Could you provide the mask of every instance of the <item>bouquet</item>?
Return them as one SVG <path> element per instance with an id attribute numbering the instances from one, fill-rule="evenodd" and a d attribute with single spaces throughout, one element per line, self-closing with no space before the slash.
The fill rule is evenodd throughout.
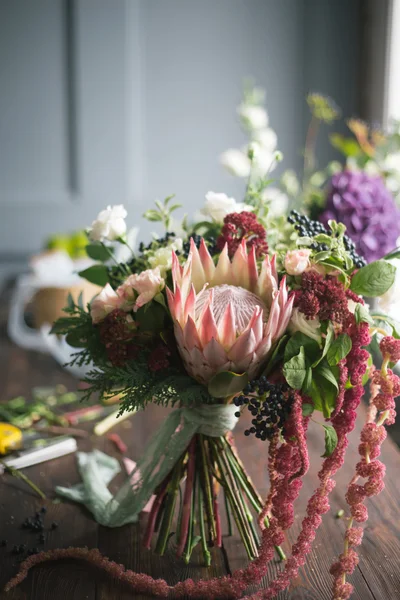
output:
<path id="1" fill-rule="evenodd" d="M 343 551 L 331 569 L 334 599 L 343 600 L 351 595 L 352 587 L 346 580 L 356 566 L 363 532 L 360 526 L 368 518 L 366 499 L 382 491 L 385 468 L 378 458 L 386 429 L 395 420 L 395 398 L 400 392 L 400 380 L 391 370 L 400 358 L 400 329 L 392 319 L 370 310 L 364 298 L 375 298 L 387 292 L 395 280 L 395 267 L 384 259 L 369 264 L 357 253 L 342 224 L 330 219 L 326 226 L 294 210 L 285 217 L 275 215 L 266 199 L 267 179 L 250 177 L 243 204 L 221 193 L 208 192 L 201 220 L 190 223 L 186 216 L 179 225 L 180 237 L 171 230 L 172 214 L 179 206 L 170 197 L 145 214 L 146 219 L 164 224 L 165 234 L 131 252 L 126 262 L 115 260 L 116 245 L 128 246 L 124 207 L 115 205 L 101 212 L 90 228 L 87 255 L 99 262 L 79 274 L 104 288 L 87 306 L 70 299 L 65 316 L 54 324 L 53 333 L 66 335 L 68 343 L 77 348 L 73 363 L 93 365 L 86 378 L 87 394 L 121 394 L 120 412 L 144 409 L 150 401 L 174 409 L 148 445 L 127 483 L 99 511 L 97 502 L 92 502 L 95 516 L 104 525 L 117 526 L 134 520 L 151 498 L 152 502 L 143 544 L 162 555 L 170 545 L 188 563 L 195 545 L 201 544 L 205 565 L 210 565 L 210 545 L 222 546 L 220 507 L 224 503 L 230 531 L 235 526 L 252 563 L 230 577 L 194 583 L 190 579 L 177 585 L 175 591 L 195 597 L 240 597 L 250 584 L 260 582 L 275 551 L 283 561 L 280 573 L 256 598 L 271 598 L 287 587 L 305 561 L 324 513 L 329 510 L 329 495 L 335 485 L 334 476 L 345 460 L 348 435 L 353 429 L 366 384 L 371 388 L 368 416 L 362 431 L 356 472 L 345 493 L 348 515 Z M 280 546 L 295 518 L 295 504 L 310 464 L 306 434 L 311 422 L 321 430 L 322 464 L 318 473 L 319 483 L 308 503 L 301 530 L 287 560 Z M 250 444 L 252 435 L 264 441 L 271 488 L 266 498 L 260 497 L 238 455 L 232 431 L 245 410 L 252 414 L 251 426 L 244 432 Z M 138 575 L 132 584 L 136 589 L 162 595 L 171 590 L 166 583 Z M 383 362 L 379 369 L 373 365 L 369 349 L 372 338 L 379 344 Z M 247 153 L 252 164 L 254 153 Z"/>

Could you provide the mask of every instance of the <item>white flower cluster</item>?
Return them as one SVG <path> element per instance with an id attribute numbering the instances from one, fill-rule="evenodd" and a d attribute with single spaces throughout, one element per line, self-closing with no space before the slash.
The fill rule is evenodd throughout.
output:
<path id="1" fill-rule="evenodd" d="M 237 110 L 242 126 L 249 136 L 249 143 L 240 149 L 231 148 L 222 153 L 220 157 L 221 164 L 232 174 L 236 176 L 245 178 L 251 175 L 255 177 L 260 177 L 264 176 L 275 168 L 277 163 L 282 159 L 281 153 L 276 151 L 277 143 L 277 137 L 275 131 L 268 126 L 269 121 L 268 114 L 264 107 L 259 103 L 264 94 L 261 90 L 254 90 L 239 106 Z M 248 155 L 252 153 L 252 160 Z"/>
<path id="2" fill-rule="evenodd" d="M 201 212 L 204 215 L 210 218 L 214 223 L 222 223 L 226 215 L 233 213 L 239 213 L 245 211 L 252 211 L 253 207 L 243 203 L 239 203 L 233 198 L 228 196 L 224 193 L 217 193 L 210 190 L 206 195 L 206 200 L 205 205 Z"/>

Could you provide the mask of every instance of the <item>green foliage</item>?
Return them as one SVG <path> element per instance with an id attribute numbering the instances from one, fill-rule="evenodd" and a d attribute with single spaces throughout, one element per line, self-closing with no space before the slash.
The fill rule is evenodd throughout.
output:
<path id="1" fill-rule="evenodd" d="M 283 374 L 289 386 L 295 389 L 299 390 L 302 388 L 306 375 L 306 366 L 305 351 L 304 346 L 301 346 L 299 350 L 298 354 L 286 361 L 283 367 Z"/>
<path id="2" fill-rule="evenodd" d="M 110 259 L 111 251 L 101 242 L 92 242 L 86 246 L 86 252 L 88 256 L 94 260 L 105 262 Z"/>
<path id="3" fill-rule="evenodd" d="M 168 369 L 168 375 L 150 371 L 144 358 L 139 356 L 138 360 L 132 361 L 121 367 L 116 367 L 106 362 L 102 362 L 99 369 L 94 369 L 86 376 L 85 380 L 89 387 L 85 392 L 85 398 L 89 397 L 96 392 L 101 395 L 108 394 L 117 390 L 121 397 L 120 408 L 120 415 L 124 412 L 143 409 L 148 404 L 153 402 L 165 406 L 173 406 L 177 403 L 184 405 L 190 405 L 194 403 L 211 403 L 215 400 L 208 394 L 207 389 L 186 374 L 174 369 Z"/>
<path id="4" fill-rule="evenodd" d="M 68 305 L 64 310 L 67 316 L 61 317 L 54 323 L 50 333 L 66 335 L 67 341 L 71 346 L 82 349 L 73 355 L 70 365 L 86 365 L 92 362 L 100 362 L 106 360 L 106 355 L 104 347 L 100 340 L 98 328 L 94 327 L 91 318 L 90 313 L 78 304 L 74 303 L 71 296 L 69 296 Z"/>
<path id="5" fill-rule="evenodd" d="M 331 456 L 337 445 L 338 441 L 336 430 L 331 426 L 327 425 L 323 425 L 325 433 L 325 451 L 322 457 L 325 458 Z"/>
<path id="6" fill-rule="evenodd" d="M 104 287 L 109 281 L 109 277 L 108 270 L 106 266 L 102 264 L 96 264 L 84 270 L 79 272 L 80 276 L 92 283 Z"/>
<path id="7" fill-rule="evenodd" d="M 383 260 L 378 260 L 363 267 L 355 273 L 351 281 L 350 289 L 356 293 L 368 297 L 377 297 L 383 295 L 393 284 L 395 279 L 396 269 L 393 265 Z"/>
<path id="8" fill-rule="evenodd" d="M 248 373 L 240 374 L 226 371 L 218 373 L 214 376 L 213 376 L 208 385 L 208 391 L 210 395 L 216 398 L 226 398 L 237 394 L 242 391 L 248 382 Z"/>
<path id="9" fill-rule="evenodd" d="M 317 120 L 327 124 L 331 124 L 339 118 L 340 114 L 338 109 L 330 98 L 316 93 L 310 93 L 307 97 L 307 103 L 309 107 L 312 114 Z"/>
<path id="10" fill-rule="evenodd" d="M 146 211 L 143 215 L 143 217 L 152 222 L 161 222 L 164 226 L 165 230 L 168 231 L 170 227 L 172 213 L 179 208 L 181 208 L 181 204 L 170 204 L 171 200 L 176 196 L 174 194 L 167 197 L 163 202 L 157 201 L 155 202 L 157 209 L 150 209 Z"/>
<path id="11" fill-rule="evenodd" d="M 357 303 L 355 309 L 354 314 L 356 323 L 358 324 L 362 322 L 366 322 L 370 324 L 370 325 L 374 325 L 374 321 L 371 316 L 370 314 L 367 306 L 360 304 L 362 303 Z"/>
<path id="12" fill-rule="evenodd" d="M 352 346 L 352 341 L 348 334 L 344 333 L 339 335 L 332 343 L 327 352 L 327 360 L 330 366 L 337 365 L 340 361 L 346 357 L 351 350 Z"/>

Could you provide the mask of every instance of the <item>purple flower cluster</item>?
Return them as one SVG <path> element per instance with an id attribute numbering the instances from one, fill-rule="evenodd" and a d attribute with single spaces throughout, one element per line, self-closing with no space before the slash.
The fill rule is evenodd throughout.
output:
<path id="1" fill-rule="evenodd" d="M 396 206 L 393 197 L 380 176 L 373 176 L 361 171 L 346 170 L 333 176 L 325 210 L 319 219 L 325 224 L 330 218 L 346 224 L 348 236 L 355 242 L 357 250 L 367 261 L 371 262 L 380 258 L 396 247 L 397 240 L 400 235 L 400 212 Z"/>

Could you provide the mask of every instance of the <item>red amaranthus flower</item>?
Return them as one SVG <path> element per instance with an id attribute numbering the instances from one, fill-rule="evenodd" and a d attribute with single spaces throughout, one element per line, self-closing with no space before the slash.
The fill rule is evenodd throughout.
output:
<path id="1" fill-rule="evenodd" d="M 254 213 L 245 211 L 240 213 L 230 213 L 224 219 L 224 223 L 220 235 L 217 239 L 216 245 L 218 250 L 222 251 L 226 243 L 227 244 L 229 257 L 233 256 L 244 239 L 248 250 L 255 248 L 256 257 L 259 258 L 267 255 L 268 251 L 268 244 L 266 240 L 267 234 L 265 228 L 257 219 Z"/>

